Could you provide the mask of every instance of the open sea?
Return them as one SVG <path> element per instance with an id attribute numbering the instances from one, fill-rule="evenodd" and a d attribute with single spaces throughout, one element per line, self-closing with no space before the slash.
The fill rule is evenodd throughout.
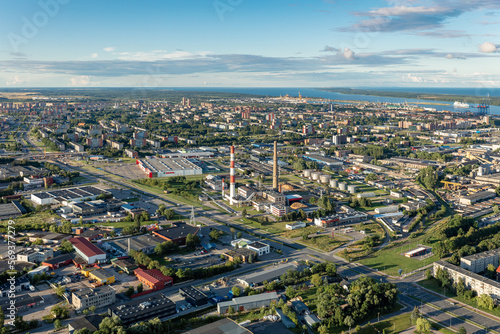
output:
<path id="1" fill-rule="evenodd" d="M 225 92 L 247 94 L 266 96 L 270 97 L 283 95 L 296 96 L 300 94 L 304 97 L 315 97 L 336 100 L 363 101 L 376 102 L 398 103 L 411 102 L 418 102 L 419 106 L 429 108 L 435 108 L 436 110 L 463 111 L 475 111 L 478 109 L 471 107 L 474 105 L 470 103 L 471 108 L 467 109 L 454 109 L 453 102 L 443 101 L 434 101 L 411 99 L 366 95 L 344 94 L 333 92 L 328 92 L 313 88 L 249 88 L 227 87 L 208 87 L 182 88 L 169 88 L 174 90 L 193 91 L 202 91 Z M 384 91 L 406 92 L 428 94 L 443 94 L 464 95 L 485 97 L 489 94 L 490 97 L 500 97 L 500 88 L 407 88 L 395 87 L 373 88 L 367 87 L 362 89 Z M 490 106 L 489 114 L 500 115 L 500 106 Z M 465 100 L 460 102 L 469 103 Z M 438 103 L 441 105 L 436 105 L 432 103 Z"/>

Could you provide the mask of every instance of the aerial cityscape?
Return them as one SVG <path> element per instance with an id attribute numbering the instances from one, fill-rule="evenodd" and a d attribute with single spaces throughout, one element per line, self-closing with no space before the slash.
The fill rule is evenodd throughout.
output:
<path id="1" fill-rule="evenodd" d="M 243 0 L 156 1 L 144 2 L 41 0 L 2 3 L 0 34 L 0 229 L 0 334 L 34 333 L 105 334 L 293 334 L 500 333 L 500 3 L 496 1 L 378 0 L 247 1 Z"/>

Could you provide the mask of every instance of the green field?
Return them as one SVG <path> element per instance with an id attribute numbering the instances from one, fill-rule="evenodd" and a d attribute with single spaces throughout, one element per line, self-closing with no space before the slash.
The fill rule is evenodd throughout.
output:
<path id="1" fill-rule="evenodd" d="M 416 248 L 418 244 L 422 244 L 422 237 L 419 237 L 395 246 L 390 246 L 378 251 L 359 261 L 361 263 L 375 269 L 382 271 L 390 275 L 397 276 L 399 275 L 398 271 L 402 269 L 404 273 L 412 271 L 439 260 L 437 256 L 433 255 L 423 260 L 419 260 L 405 257 L 404 253 Z"/>
<path id="2" fill-rule="evenodd" d="M 381 333 L 385 330 L 385 334 L 393 334 L 398 333 L 407 329 L 411 326 L 411 313 L 403 313 L 405 314 L 398 315 L 389 319 L 381 321 L 372 325 L 367 325 L 362 328 L 357 334 L 366 334 Z"/>
<path id="3" fill-rule="evenodd" d="M 260 229 L 269 233 L 276 234 L 280 233 L 286 230 L 283 225 L 283 229 L 280 224 L 286 224 L 286 223 L 267 223 L 262 224 L 258 222 L 245 218 L 241 218 L 234 221 L 237 222 L 242 223 L 257 229 Z"/>
<path id="4" fill-rule="evenodd" d="M 306 240 L 300 240 L 299 242 L 315 248 L 319 249 L 323 251 L 330 252 L 339 247 L 349 242 L 351 240 L 343 237 L 336 236 L 332 238 L 331 236 L 321 235 L 322 236 L 317 236 L 310 238 Z"/>
<path id="5" fill-rule="evenodd" d="M 293 230 L 287 230 L 281 235 L 289 239 L 292 239 L 301 237 L 316 233 L 323 230 L 322 228 L 315 226 L 307 226 L 307 227 L 299 229 Z"/>

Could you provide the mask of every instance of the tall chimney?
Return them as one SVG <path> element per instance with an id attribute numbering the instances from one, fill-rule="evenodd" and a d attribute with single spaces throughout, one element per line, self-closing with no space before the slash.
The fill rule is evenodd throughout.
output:
<path id="1" fill-rule="evenodd" d="M 235 197 L 235 172 L 234 165 L 235 153 L 234 146 L 231 146 L 230 151 L 230 199 L 234 199 Z M 232 205 L 232 200 L 231 203 Z"/>
<path id="2" fill-rule="evenodd" d="M 274 141 L 274 147 L 273 166 L 273 189 L 276 191 L 278 191 L 278 164 L 277 145 L 277 141 Z"/>

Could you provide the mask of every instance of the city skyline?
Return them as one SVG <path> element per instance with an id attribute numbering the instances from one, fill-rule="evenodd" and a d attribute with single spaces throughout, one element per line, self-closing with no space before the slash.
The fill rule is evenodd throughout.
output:
<path id="1" fill-rule="evenodd" d="M 104 3 L 95 1 L 43 0 L 24 3 L 7 3 L 1 13 L 0 87 L 170 87 L 358 87 L 397 86 L 420 87 L 498 87 L 500 38 L 498 34 L 500 3 L 493 1 L 334 1 L 330 0 L 298 1 L 280 0 L 271 2 L 235 0 L 187 1 L 150 1 L 146 7 L 143 3 L 109 1 Z"/>

